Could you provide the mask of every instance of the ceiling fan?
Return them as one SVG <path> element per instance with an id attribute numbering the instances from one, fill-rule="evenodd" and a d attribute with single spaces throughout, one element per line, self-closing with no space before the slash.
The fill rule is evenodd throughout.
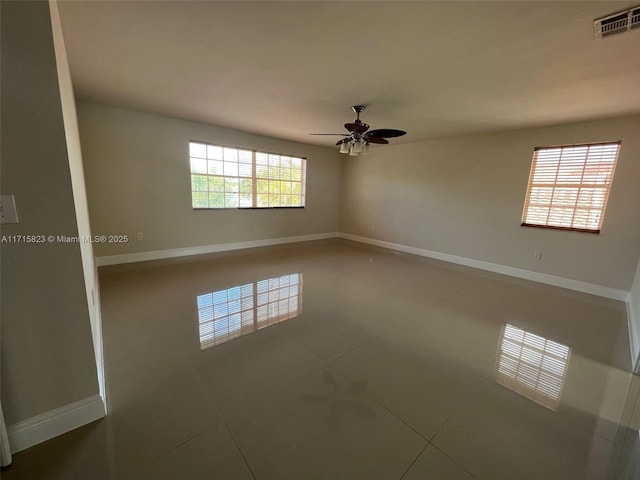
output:
<path id="1" fill-rule="evenodd" d="M 356 105 L 351 108 L 357 115 L 356 121 L 349 123 L 345 123 L 344 126 L 349 133 L 333 134 L 309 134 L 312 135 L 333 135 L 346 137 L 336 143 L 340 148 L 340 153 L 356 156 L 362 154 L 367 155 L 370 143 L 381 144 L 387 144 L 390 142 L 386 138 L 398 137 L 406 134 L 405 131 L 393 129 L 383 129 L 369 130 L 369 125 L 361 121 L 359 117 L 360 113 L 366 108 L 362 105 Z"/>

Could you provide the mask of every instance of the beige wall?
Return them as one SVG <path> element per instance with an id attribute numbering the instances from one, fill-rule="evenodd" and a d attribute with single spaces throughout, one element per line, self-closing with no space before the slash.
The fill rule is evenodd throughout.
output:
<path id="1" fill-rule="evenodd" d="M 66 142 L 78 232 L 81 238 L 91 237 L 91 232 L 80 142 L 75 101 L 71 77 L 61 24 L 56 0 L 49 0 L 55 54 Z M 94 259 L 93 246 L 92 242 L 80 242 L 80 250 L 85 284 L 86 296 L 89 300 L 89 314 L 100 390 L 103 400 L 105 395 L 104 370 L 103 366 L 101 321 L 97 270 Z"/>
<path id="2" fill-rule="evenodd" d="M 50 243 L 40 244 L 2 243 L 0 248 L 1 260 L 1 346 L 2 404 L 8 425 L 97 394 L 98 388 L 80 249 L 78 244 Z M 2 225 L 2 235 L 77 235 L 78 230 L 67 151 L 48 4 L 44 2 L 17 2 L 1 1 L 1 30 L 2 53 L 1 64 L 1 185 L 2 193 L 15 195 L 20 224 Z"/>
<path id="3" fill-rule="evenodd" d="M 640 250 L 640 115 L 621 118 L 560 126 L 436 140 L 378 148 L 370 156 L 344 159 L 341 231 L 401 244 L 625 290 L 630 289 Z M 539 146 L 594 142 L 622 139 L 622 147 L 601 235 L 520 227 L 521 216 L 533 149 Z M 542 261 L 534 260 L 533 252 L 542 252 Z"/>
<path id="4" fill-rule="evenodd" d="M 78 112 L 92 227 L 95 235 L 130 235 L 128 244 L 95 244 L 95 252 L 97 256 L 150 251 L 331 232 L 337 231 L 341 172 L 341 159 L 335 150 L 274 139 L 207 125 L 80 101 L 78 105 Z M 193 211 L 191 199 L 188 146 L 190 140 L 307 157 L 306 209 Z M 144 241 L 136 240 L 137 231 L 144 234 Z"/>

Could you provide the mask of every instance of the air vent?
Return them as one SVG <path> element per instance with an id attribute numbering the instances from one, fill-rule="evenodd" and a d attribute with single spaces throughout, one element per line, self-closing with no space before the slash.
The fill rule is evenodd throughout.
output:
<path id="1" fill-rule="evenodd" d="M 628 10 L 620 12 L 598 19 L 594 21 L 595 33 L 596 40 L 604 37 L 623 32 L 640 27 L 640 6 L 637 6 Z"/>

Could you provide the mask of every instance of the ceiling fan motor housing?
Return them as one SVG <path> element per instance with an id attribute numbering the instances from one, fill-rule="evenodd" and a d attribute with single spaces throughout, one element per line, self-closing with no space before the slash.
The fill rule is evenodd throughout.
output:
<path id="1" fill-rule="evenodd" d="M 341 146 L 340 153 L 349 153 L 350 155 L 367 154 L 369 143 L 384 144 L 389 144 L 385 137 L 397 137 L 406 134 L 403 130 L 381 129 L 369 131 L 369 125 L 360 120 L 359 115 L 367 107 L 362 105 L 356 105 L 351 107 L 358 117 L 352 122 L 343 124 L 345 128 L 350 134 L 334 134 L 337 135 L 342 135 L 346 137 L 335 144 Z M 332 134 L 317 134 L 320 135 L 334 135 Z"/>

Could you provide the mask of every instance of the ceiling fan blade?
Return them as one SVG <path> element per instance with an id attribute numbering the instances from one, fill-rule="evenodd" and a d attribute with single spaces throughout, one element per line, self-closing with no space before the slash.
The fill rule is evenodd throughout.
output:
<path id="1" fill-rule="evenodd" d="M 341 134 L 333 133 L 311 133 L 308 135 L 323 136 L 349 136 L 349 134 L 339 133 Z"/>
<path id="2" fill-rule="evenodd" d="M 406 132 L 401 130 L 391 129 L 377 129 L 369 132 L 369 135 L 372 135 L 378 137 L 386 138 L 390 138 L 402 136 L 406 134 Z"/>
<path id="3" fill-rule="evenodd" d="M 369 143 L 382 144 L 387 144 L 390 142 L 389 141 L 383 138 L 378 137 L 369 135 L 367 135 L 366 138 Z"/>
<path id="4" fill-rule="evenodd" d="M 362 122 L 355 122 L 353 123 L 345 123 L 344 126 L 347 130 L 351 132 L 364 133 L 369 129 L 369 125 Z"/>

